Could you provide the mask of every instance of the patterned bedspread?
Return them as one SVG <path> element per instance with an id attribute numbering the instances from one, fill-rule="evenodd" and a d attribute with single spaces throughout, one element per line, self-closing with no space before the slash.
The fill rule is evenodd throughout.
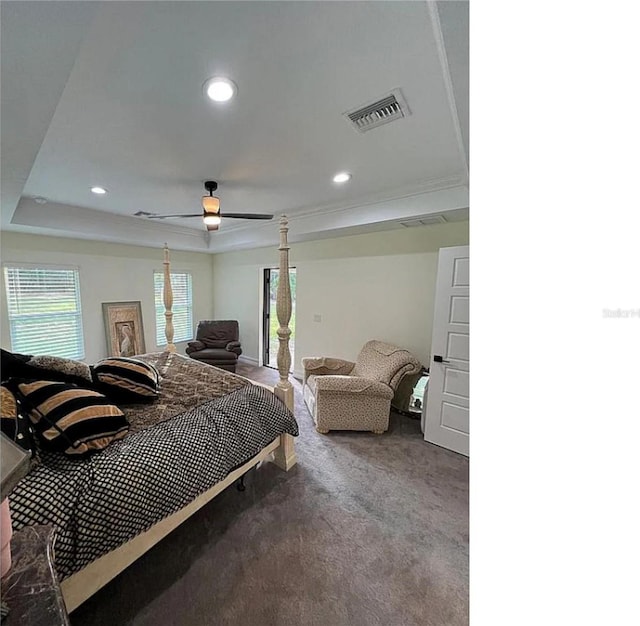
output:
<path id="1" fill-rule="evenodd" d="M 136 432 L 185 412 L 209 400 L 221 397 L 243 387 L 252 384 L 249 380 L 236 374 L 207 365 L 176 353 L 158 352 L 135 357 L 152 364 L 159 372 L 161 379 L 158 399 L 151 404 L 137 404 L 121 406 L 130 424 L 130 433 Z"/>
<path id="2" fill-rule="evenodd" d="M 159 368 L 162 378 L 160 398 L 152 405 L 123 407 L 132 423 L 132 432 L 122 440 L 114 442 L 101 452 L 85 459 L 71 459 L 59 453 L 41 453 L 42 462 L 21 481 L 9 498 L 14 530 L 33 524 L 50 524 L 56 527 L 56 568 L 62 580 L 97 558 L 116 548 L 184 506 L 225 477 L 234 468 L 248 460 L 282 433 L 298 434 L 298 424 L 283 403 L 268 390 L 251 384 L 242 377 L 174 355 L 144 355 Z M 185 375 L 184 371 L 195 366 L 199 373 L 193 380 L 192 371 Z"/>

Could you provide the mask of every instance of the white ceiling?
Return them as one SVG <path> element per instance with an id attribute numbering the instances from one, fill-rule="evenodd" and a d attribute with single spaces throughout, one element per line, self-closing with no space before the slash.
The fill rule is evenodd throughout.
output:
<path id="1" fill-rule="evenodd" d="M 225 220 L 219 232 L 208 235 L 199 218 L 159 223 L 132 216 L 138 210 L 162 213 L 198 213 L 205 179 L 218 180 L 222 211 L 288 214 L 291 240 L 296 241 L 402 227 L 398 221 L 439 213 L 451 221 L 468 216 L 468 2 L 10 2 L 2 1 L 2 51 L 2 229 L 150 245 L 168 242 L 172 248 L 215 252 L 268 245 L 277 241 L 277 222 Z M 362 134 L 351 127 L 342 113 L 380 98 L 400 87 L 412 115 Z M 212 75 L 227 75 L 239 85 L 236 99 L 220 106 L 203 98 L 202 84 Z M 332 176 L 343 169 L 353 173 L 352 181 L 342 186 L 331 183 Z M 107 187 L 109 194 L 97 197 L 88 190 L 93 184 Z"/>

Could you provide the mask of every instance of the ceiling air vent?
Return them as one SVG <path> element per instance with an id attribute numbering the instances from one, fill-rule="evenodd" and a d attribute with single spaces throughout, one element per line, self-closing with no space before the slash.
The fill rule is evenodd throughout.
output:
<path id="1" fill-rule="evenodd" d="M 362 133 L 382 125 L 407 116 L 411 114 L 400 90 L 396 89 L 387 96 L 375 102 L 359 108 L 355 110 L 349 111 L 344 114 L 358 131 Z"/>
<path id="2" fill-rule="evenodd" d="M 428 216 L 420 218 L 407 220 L 398 223 L 407 228 L 413 227 L 443 223 L 447 221 L 444 216 L 440 215 L 435 215 L 433 216 Z"/>

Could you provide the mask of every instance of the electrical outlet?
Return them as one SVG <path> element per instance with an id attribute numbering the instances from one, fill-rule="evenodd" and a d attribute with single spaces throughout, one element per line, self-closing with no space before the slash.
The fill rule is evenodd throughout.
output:
<path id="1" fill-rule="evenodd" d="M 317 314 L 314 314 L 313 319 L 314 322 L 321 322 L 321 315 Z"/>

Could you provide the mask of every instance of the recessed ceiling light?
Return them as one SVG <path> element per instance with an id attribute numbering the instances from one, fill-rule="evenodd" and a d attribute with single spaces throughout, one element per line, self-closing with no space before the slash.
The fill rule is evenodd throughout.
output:
<path id="1" fill-rule="evenodd" d="M 104 188 L 99 186 L 95 186 L 91 188 L 91 192 L 98 195 L 103 195 L 107 193 L 107 190 Z"/>
<path id="2" fill-rule="evenodd" d="M 45 204 L 47 203 L 47 199 L 43 197 L 35 197 L 34 200 L 36 203 L 41 204 Z"/>
<path id="3" fill-rule="evenodd" d="M 351 174 L 346 172 L 342 172 L 337 174 L 333 177 L 333 182 L 338 183 L 343 183 L 349 181 L 351 178 Z"/>
<path id="4" fill-rule="evenodd" d="M 212 100 L 216 102 L 225 102 L 231 99 L 237 92 L 237 87 L 233 81 L 223 77 L 213 77 L 206 82 L 204 86 L 205 94 Z"/>

